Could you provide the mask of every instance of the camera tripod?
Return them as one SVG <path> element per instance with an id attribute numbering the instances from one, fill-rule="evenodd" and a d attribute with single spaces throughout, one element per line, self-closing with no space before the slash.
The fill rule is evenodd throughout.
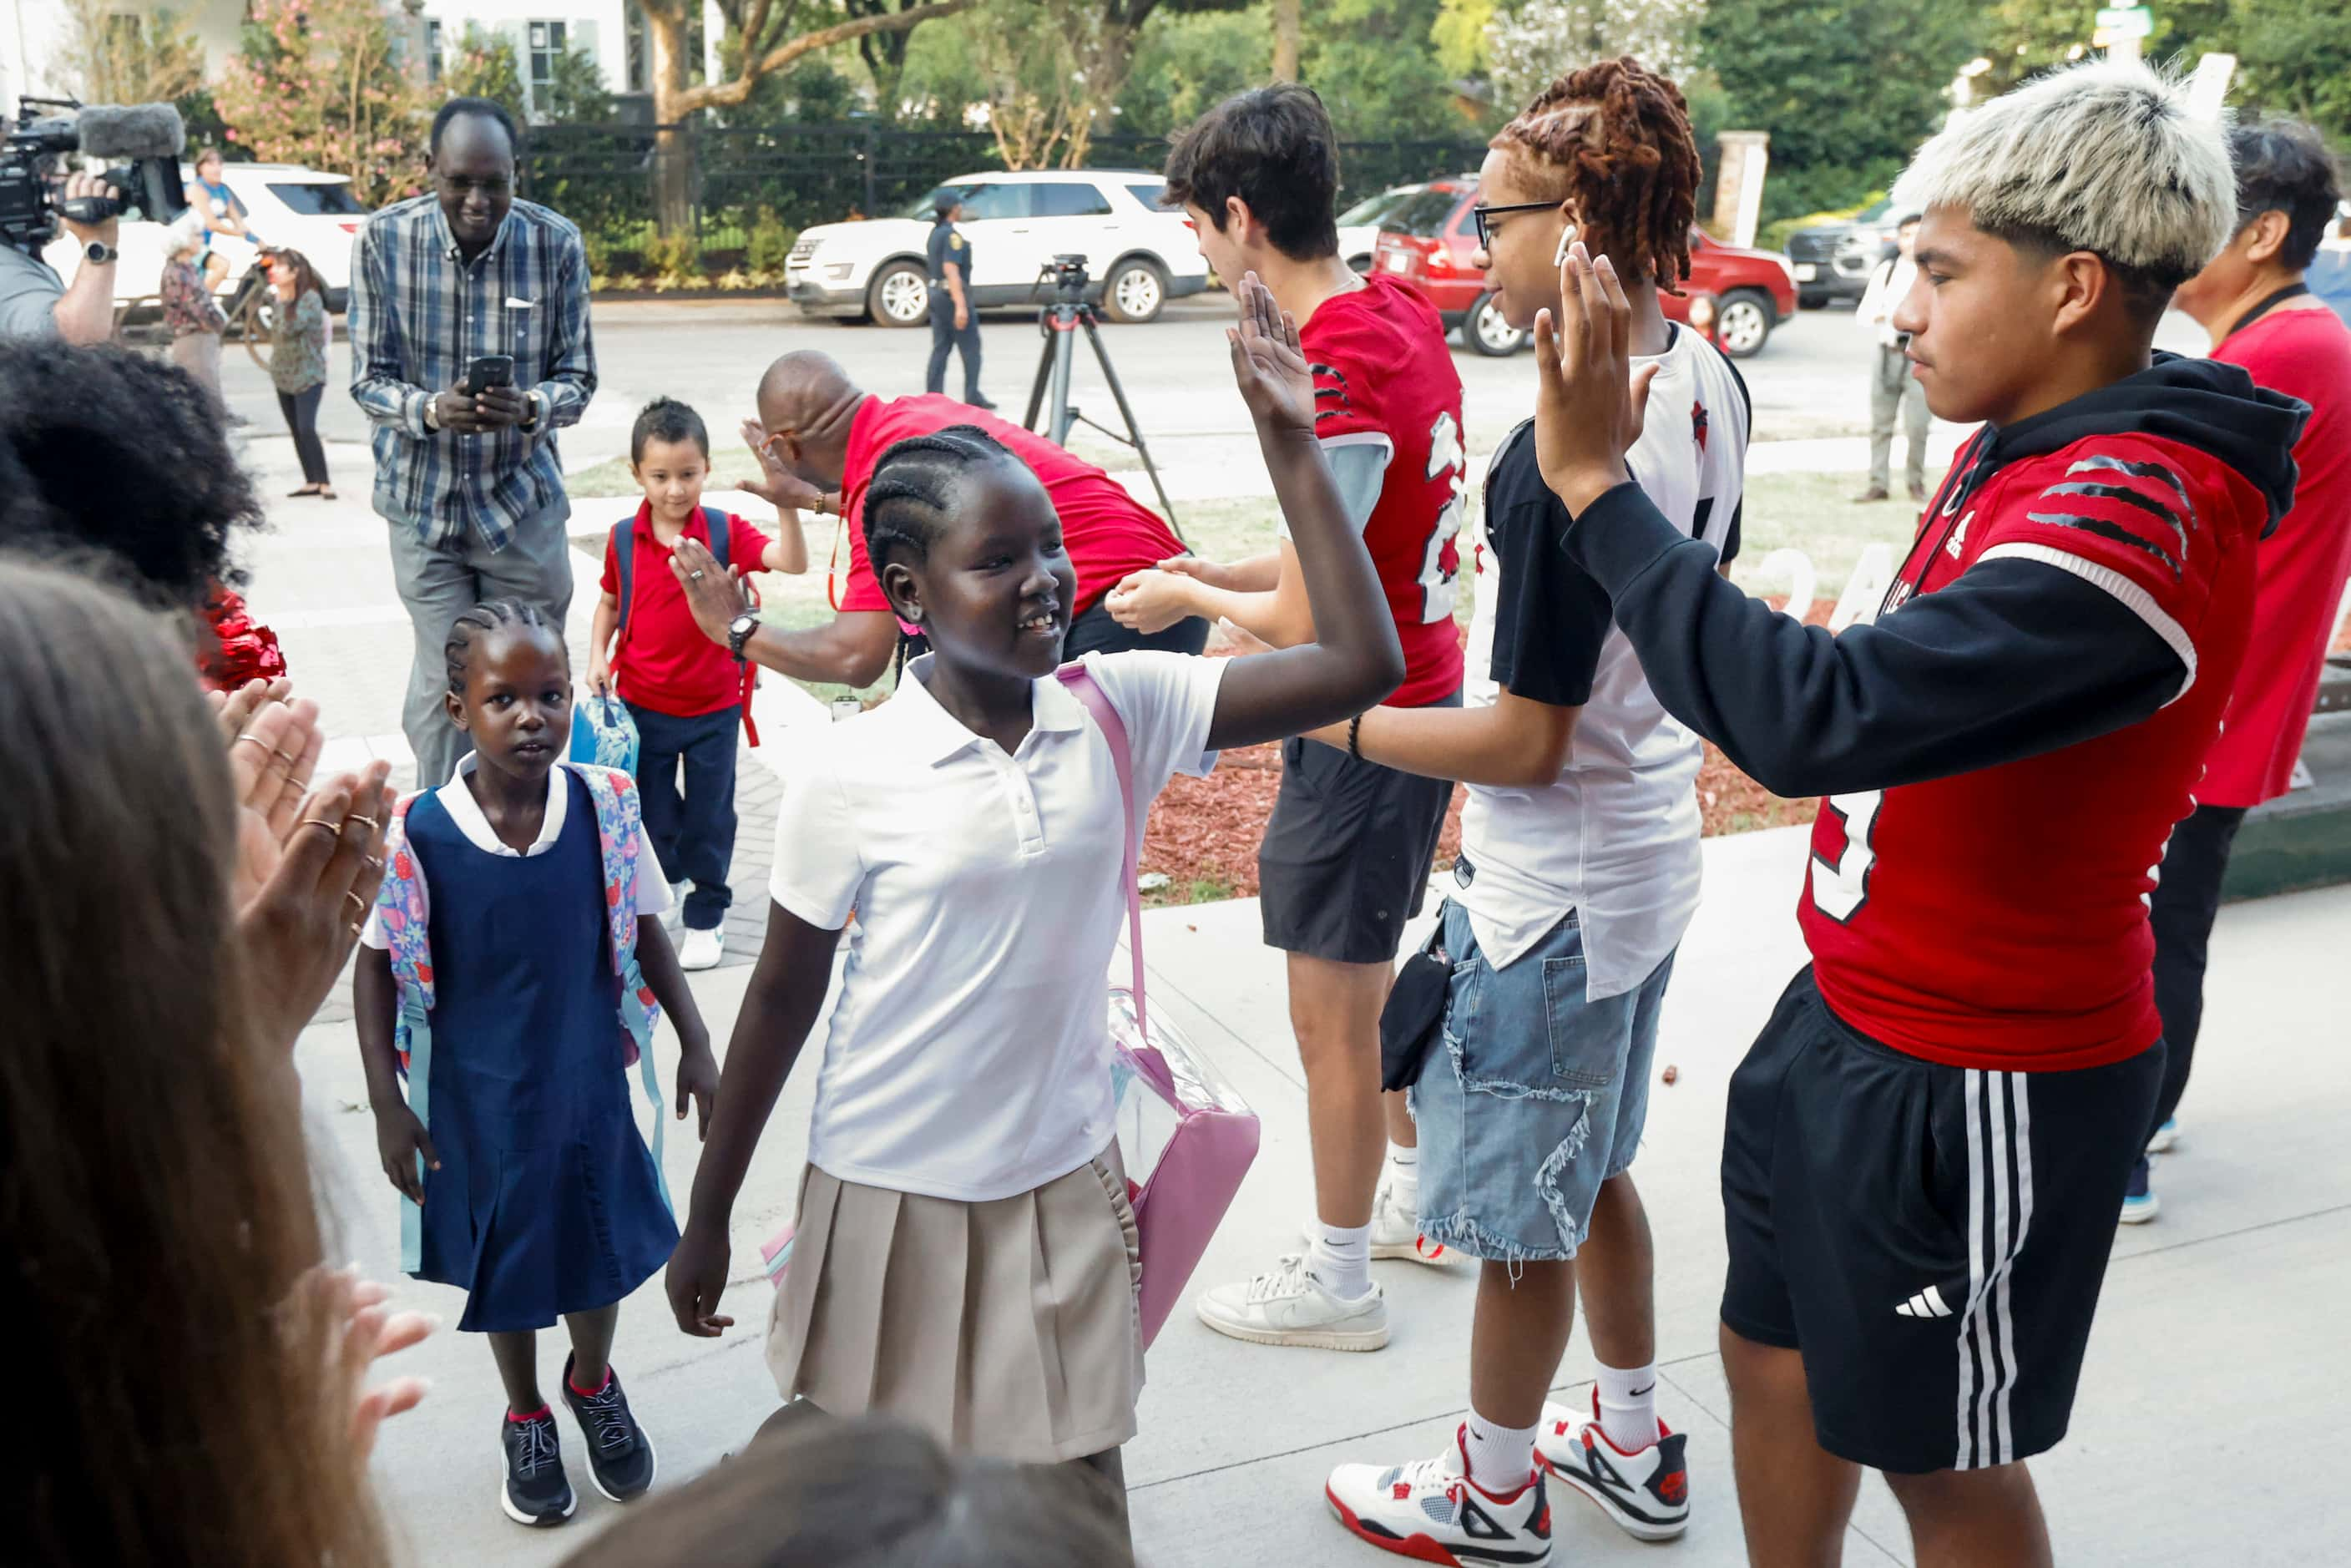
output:
<path id="1" fill-rule="evenodd" d="M 1098 308 L 1083 297 L 1088 277 L 1081 257 L 1060 257 L 1041 270 L 1040 284 L 1048 275 L 1055 281 L 1056 299 L 1040 310 L 1040 329 L 1043 342 L 1022 425 L 1034 432 L 1049 392 L 1051 400 L 1050 426 L 1039 433 L 1065 446 L 1071 425 L 1081 423 L 1138 452 L 1162 510 L 1180 541 L 1182 530 L 1102 338 Z M 1075 332 L 1083 329 L 1126 429 L 1123 435 L 1085 416 L 1070 400 Z"/>

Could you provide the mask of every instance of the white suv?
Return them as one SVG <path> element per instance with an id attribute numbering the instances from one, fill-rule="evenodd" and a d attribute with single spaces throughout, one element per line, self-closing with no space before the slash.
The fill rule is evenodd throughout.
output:
<path id="1" fill-rule="evenodd" d="M 937 195 L 952 192 L 966 209 L 961 226 L 971 245 L 970 296 L 978 307 L 1041 304 L 1050 299 L 1050 284 L 1040 287 L 1040 271 L 1058 254 L 1084 254 L 1092 279 L 1089 294 L 1113 321 L 1145 322 L 1157 317 L 1166 299 L 1199 293 L 1208 286 L 1208 268 L 1183 214 L 1160 207 L 1165 181 L 1147 171 L 1057 171 L 974 174 L 949 181 L 893 217 L 823 225 L 805 230 L 789 254 L 786 269 L 789 296 L 805 313 L 911 328 L 926 323 L 929 299 L 926 251 Z"/>

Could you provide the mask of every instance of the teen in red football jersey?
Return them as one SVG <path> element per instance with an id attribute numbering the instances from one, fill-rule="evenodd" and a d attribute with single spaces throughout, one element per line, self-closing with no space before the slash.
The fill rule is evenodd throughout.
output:
<path id="1" fill-rule="evenodd" d="M 1259 851 L 1265 941 L 1287 954 L 1290 1012 L 1307 1080 L 1317 1207 L 1307 1254 L 1285 1258 L 1268 1274 L 1203 1294 L 1198 1313 L 1210 1327 L 1247 1342 L 1362 1351 L 1381 1348 L 1389 1337 L 1384 1294 L 1368 1277 L 1372 1258 L 1442 1259 L 1443 1248 L 1419 1246 L 1415 1138 L 1398 1094 L 1382 1106 L 1378 1025 L 1405 923 L 1419 912 L 1453 786 L 1294 738 L 1285 744 L 1280 790 Z M 1315 433 L 1377 570 L 1405 652 L 1407 674 L 1390 704 L 1411 708 L 1458 705 L 1464 665 L 1456 620 L 1457 538 L 1467 486 L 1460 387 L 1436 310 L 1417 291 L 1383 277 L 1358 277 L 1337 254 L 1337 135 L 1318 97 L 1295 85 L 1260 89 L 1230 98 L 1178 137 L 1166 164 L 1168 203 L 1183 204 L 1214 271 L 1228 280 L 1255 270 L 1296 322 L 1316 382 Z M 1186 561 L 1132 577 L 1111 594 L 1111 612 L 1143 632 L 1186 615 L 1228 618 L 1276 647 L 1312 642 L 1315 630 L 1293 546 L 1284 538 L 1277 553 L 1228 568 Z"/>
<path id="2" fill-rule="evenodd" d="M 1923 212 L 1916 284 L 1894 318 L 1937 414 L 1982 423 L 1943 483 L 1877 621 L 1831 637 L 1750 601 L 1714 573 L 1715 552 L 1668 525 L 1624 474 L 1643 400 L 1627 396 L 1626 300 L 1613 274 L 1572 255 L 1561 328 L 1541 329 L 1540 461 L 1573 516 L 1563 548 L 1602 583 L 1661 702 L 1777 793 L 1825 795 L 1799 915 L 1813 955 L 1731 1082 L 1722 1168 L 1729 1255 L 1720 1345 L 1732 1396 L 1735 1468 L 1750 1557 L 1761 1564 L 1836 1562 L 1864 1464 L 1883 1470 L 1909 1520 L 1919 1564 L 2048 1563 L 2052 1548 L 2024 1460 L 2063 1438 L 2127 1173 L 2144 1144 L 2162 1066 L 2145 894 L 2218 727 L 2249 637 L 2256 541 L 2291 505 L 2302 403 L 2259 389 L 2240 367 L 2151 353 L 2153 330 L 2173 289 L 2216 254 L 2235 226 L 2235 191 L 2221 129 L 2190 113 L 2182 89 L 2140 66 L 2107 62 L 2043 78 L 1958 120 L 1921 151 L 1896 199 Z"/>

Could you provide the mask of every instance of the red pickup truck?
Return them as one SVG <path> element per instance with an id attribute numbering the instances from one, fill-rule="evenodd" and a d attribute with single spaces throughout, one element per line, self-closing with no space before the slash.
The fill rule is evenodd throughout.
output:
<path id="1" fill-rule="evenodd" d="M 1448 329 L 1458 329 L 1463 342 L 1483 354 L 1507 357 L 1525 346 L 1530 336 L 1504 320 L 1473 258 L 1478 246 L 1471 211 L 1478 198 L 1475 181 L 1448 179 L 1431 183 L 1384 214 L 1372 256 L 1373 269 L 1414 284 L 1430 298 Z M 1716 340 L 1729 357 L 1742 360 L 1761 351 L 1776 325 L 1797 311 L 1797 284 L 1787 258 L 1775 253 L 1723 244 L 1695 229 L 1691 230 L 1692 274 L 1679 297 L 1661 290 L 1661 303 L 1668 319 L 1686 322 L 1691 299 L 1702 295 L 1714 299 Z"/>

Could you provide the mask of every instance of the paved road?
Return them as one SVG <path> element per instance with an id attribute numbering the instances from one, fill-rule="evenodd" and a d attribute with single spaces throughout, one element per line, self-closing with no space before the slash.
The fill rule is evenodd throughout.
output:
<path id="1" fill-rule="evenodd" d="M 820 347 L 841 360 L 863 386 L 889 395 L 921 390 L 928 333 L 810 320 L 781 301 L 693 300 L 605 304 L 595 308 L 594 326 L 601 386 L 580 428 L 562 437 L 567 467 L 582 467 L 623 452 L 634 412 L 654 394 L 680 396 L 700 408 L 722 439 L 752 407 L 752 392 L 768 361 L 792 348 Z M 1224 461 L 1217 444 L 1248 435 L 1246 413 L 1231 391 L 1222 334 L 1230 306 L 1221 295 L 1172 304 L 1161 322 L 1105 329 L 1103 339 L 1155 455 L 1168 469 Z M 1760 355 L 1741 364 L 1756 402 L 1755 439 L 1770 441 L 1863 434 L 1866 429 L 1865 341 L 1849 310 L 1805 312 L 1782 324 Z M 1489 450 L 1532 406 L 1532 353 L 1495 361 L 1457 347 L 1454 360 L 1465 383 L 1465 416 L 1473 449 Z M 987 392 L 1017 413 L 1035 371 L 1039 338 L 1032 316 L 992 311 L 983 317 Z M 230 402 L 266 433 L 282 428 L 266 375 L 233 344 L 224 359 Z M 1074 399 L 1086 414 L 1115 426 L 1116 411 L 1092 364 L 1081 352 Z M 328 440 L 363 441 L 365 424 L 347 397 L 329 395 L 321 415 Z M 2200 333 L 2176 314 L 2167 320 L 2164 345 L 2200 352 Z M 348 374 L 345 346 L 339 340 L 331 354 L 338 388 Z"/>

